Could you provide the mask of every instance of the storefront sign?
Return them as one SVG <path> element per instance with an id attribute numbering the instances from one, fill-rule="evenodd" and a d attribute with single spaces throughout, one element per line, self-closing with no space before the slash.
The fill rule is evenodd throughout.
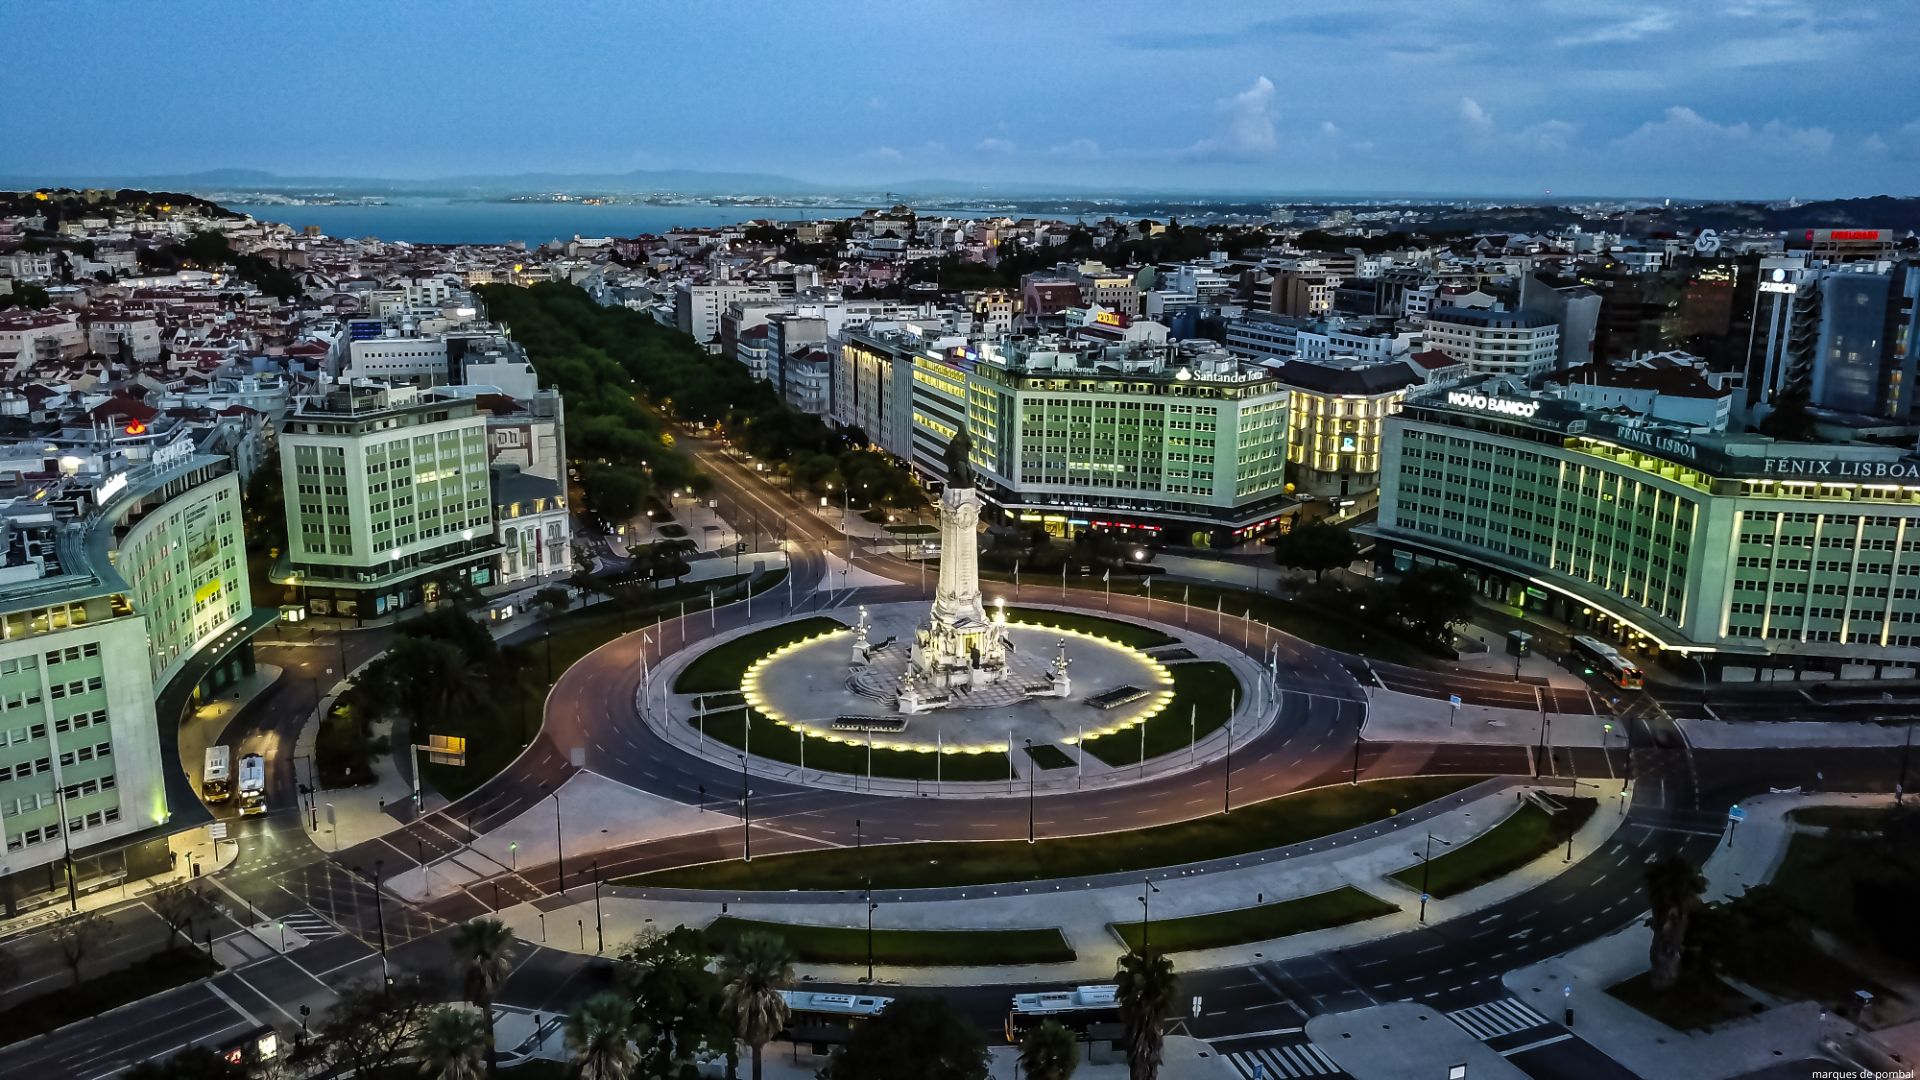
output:
<path id="1" fill-rule="evenodd" d="M 1447 405 L 1527 419 L 1535 415 L 1540 406 L 1538 401 L 1523 401 L 1494 397 L 1474 392 L 1462 391 L 1448 391 Z"/>
<path id="2" fill-rule="evenodd" d="M 113 475 L 100 484 L 94 493 L 94 498 L 97 505 L 104 505 L 128 485 L 128 477 L 124 471 Z"/>
<path id="3" fill-rule="evenodd" d="M 1615 426 L 1612 431 L 1613 438 L 1620 442 L 1633 445 L 1668 458 L 1675 458 L 1688 462 L 1697 462 L 1699 449 L 1690 439 L 1624 426 Z"/>
<path id="4" fill-rule="evenodd" d="M 164 447 L 154 450 L 151 459 L 152 467 L 157 471 L 169 469 L 185 462 L 194 456 L 195 448 L 190 438 L 182 435 Z"/>
<path id="5" fill-rule="evenodd" d="M 1852 480 L 1872 479 L 1883 480 L 1920 480 L 1920 461 L 1908 460 L 1886 461 L 1874 461 L 1823 459 L 1791 459 L 1763 458 L 1763 471 L 1768 476 L 1791 477 L 1805 476 Z"/>

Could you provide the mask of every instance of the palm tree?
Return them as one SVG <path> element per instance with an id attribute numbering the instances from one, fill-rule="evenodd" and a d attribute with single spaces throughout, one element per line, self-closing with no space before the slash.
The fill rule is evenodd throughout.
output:
<path id="1" fill-rule="evenodd" d="M 443 1007 L 433 1011 L 428 1018 L 418 1046 L 418 1055 L 423 1075 L 431 1080 L 478 1080 L 485 1073 L 492 1044 L 490 1033 L 479 1017 L 460 1007 Z"/>
<path id="2" fill-rule="evenodd" d="M 1680 981 L 1687 945 L 1688 929 L 1706 882 L 1692 863 L 1676 854 L 1664 857 L 1650 867 L 1645 875 L 1650 913 L 1649 924 L 1653 932 L 1649 948 L 1650 980 L 1653 990 L 1668 990 Z"/>
<path id="3" fill-rule="evenodd" d="M 466 997 L 479 1011 L 486 1038 L 485 1055 L 487 1074 L 492 1075 L 498 1066 L 494 1040 L 494 1022 L 491 1009 L 495 994 L 511 970 L 512 934 L 500 920 L 493 918 L 477 918 L 463 924 L 452 934 L 451 945 L 457 961 L 461 966 Z"/>
<path id="4" fill-rule="evenodd" d="M 566 1040 L 579 1068 L 578 1080 L 627 1080 L 637 1064 L 639 1055 L 636 1043 L 643 1033 L 633 1017 L 631 1004 L 614 993 L 604 992 L 588 998 L 575 1008 L 566 1023 Z"/>
<path id="5" fill-rule="evenodd" d="M 762 1080 L 762 1052 L 764 1045 L 786 1026 L 788 1018 L 787 1003 L 778 991 L 793 980 L 793 954 L 782 938 L 770 933 L 756 931 L 740 934 L 720 956 L 720 966 L 724 1003 L 735 1021 L 737 1038 L 751 1049 L 753 1080 Z"/>
<path id="6" fill-rule="evenodd" d="M 1077 1068 L 1079 1055 L 1078 1040 L 1074 1033 L 1056 1021 L 1048 1020 L 1039 1025 L 1028 1029 L 1020 1043 L 1019 1062 L 1021 1070 L 1029 1080 L 1068 1080 Z"/>
<path id="7" fill-rule="evenodd" d="M 1116 978 L 1121 1006 L 1121 1015 L 1126 1031 L 1129 1080 L 1155 1080 L 1163 1057 L 1163 1034 L 1161 1022 L 1173 1002 L 1177 983 L 1170 960 L 1158 952 L 1134 949 L 1122 955 Z"/>

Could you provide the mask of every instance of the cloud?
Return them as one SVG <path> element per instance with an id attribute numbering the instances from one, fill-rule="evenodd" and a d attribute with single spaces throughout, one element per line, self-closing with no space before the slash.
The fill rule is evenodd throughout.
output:
<path id="1" fill-rule="evenodd" d="M 1278 151 L 1276 88 L 1270 79 L 1262 75 L 1246 90 L 1217 102 L 1216 107 L 1225 117 L 1220 133 L 1190 146 L 1181 156 L 1190 158 L 1250 161 L 1271 157 Z"/>
<path id="2" fill-rule="evenodd" d="M 975 147 L 977 152 L 1007 154 L 1014 153 L 1017 148 L 1014 142 L 1007 139 L 996 137 L 988 137 L 981 140 Z"/>
<path id="3" fill-rule="evenodd" d="M 1457 112 L 1471 139 L 1485 147 L 1502 147 L 1525 152 L 1562 152 L 1568 149 L 1578 126 L 1563 120 L 1549 119 L 1516 131 L 1506 131 L 1499 127 L 1492 112 L 1481 105 L 1472 97 L 1463 96 L 1457 107 Z"/>
<path id="4" fill-rule="evenodd" d="M 1102 157 L 1102 148 L 1094 139 L 1081 137 L 1049 148 L 1047 152 L 1049 156 L 1070 160 L 1089 161 Z"/>
<path id="5" fill-rule="evenodd" d="M 1672 155 L 1675 160 L 1779 158 L 1802 159 L 1811 156 L 1828 156 L 1836 140 L 1831 130 L 1820 127 L 1796 127 L 1776 119 L 1757 127 L 1745 122 L 1722 124 L 1710 120 L 1687 106 L 1669 106 L 1661 120 L 1647 122 L 1612 144 L 1621 152 L 1654 156 Z"/>
<path id="6" fill-rule="evenodd" d="M 1636 42 L 1647 37 L 1663 34 L 1675 28 L 1677 20 L 1673 12 L 1657 9 L 1626 19 L 1611 18 L 1588 30 L 1572 33 L 1555 38 L 1552 44 L 1565 48 L 1575 48 Z"/>
<path id="7" fill-rule="evenodd" d="M 902 161 L 904 156 L 897 148 L 886 146 L 879 146 L 868 149 L 859 155 L 861 159 L 873 162 L 886 163 L 898 163 Z"/>

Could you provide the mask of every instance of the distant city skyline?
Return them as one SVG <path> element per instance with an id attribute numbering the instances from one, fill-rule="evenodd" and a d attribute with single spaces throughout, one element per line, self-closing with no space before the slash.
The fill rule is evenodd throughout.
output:
<path id="1" fill-rule="evenodd" d="M 1773 0 L 1687 4 L 1384 0 L 1336 12 L 1289 4 L 1222 3 L 1179 8 L 1123 2 L 752 5 L 620 3 L 448 5 L 171 3 L 164 8 L 22 0 L 0 7 L 0 36 L 32 44 L 34 62 L 0 69 L 0 119 L 10 138 L 0 173 L 22 176 L 128 177 L 238 168 L 292 175 L 426 180 L 447 176 L 683 170 L 765 173 L 828 186 L 909 187 L 940 181 L 1017 191 L 1053 186 L 1195 193 L 1376 192 L 1768 198 L 1914 194 L 1920 150 L 1920 74 L 1899 61 L 1920 39 L 1907 8 L 1868 2 Z"/>

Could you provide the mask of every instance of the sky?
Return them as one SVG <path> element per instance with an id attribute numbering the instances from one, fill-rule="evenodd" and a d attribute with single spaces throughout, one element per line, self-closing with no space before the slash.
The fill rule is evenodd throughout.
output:
<path id="1" fill-rule="evenodd" d="M 1576 195 L 1778 198 L 1920 193 L 1920 4 L 1909 0 L 1374 0 L 1370 2 L 1053 0 L 734 2 L 730 0 L 335 2 L 3 0 L 0 40 L 14 43 L 0 69 L 0 175 L 138 176 L 248 167 L 286 175 L 427 178 L 455 175 L 684 169 L 761 172 L 863 188 L 941 178 L 1018 192 L 1024 184 L 1168 192 Z"/>

